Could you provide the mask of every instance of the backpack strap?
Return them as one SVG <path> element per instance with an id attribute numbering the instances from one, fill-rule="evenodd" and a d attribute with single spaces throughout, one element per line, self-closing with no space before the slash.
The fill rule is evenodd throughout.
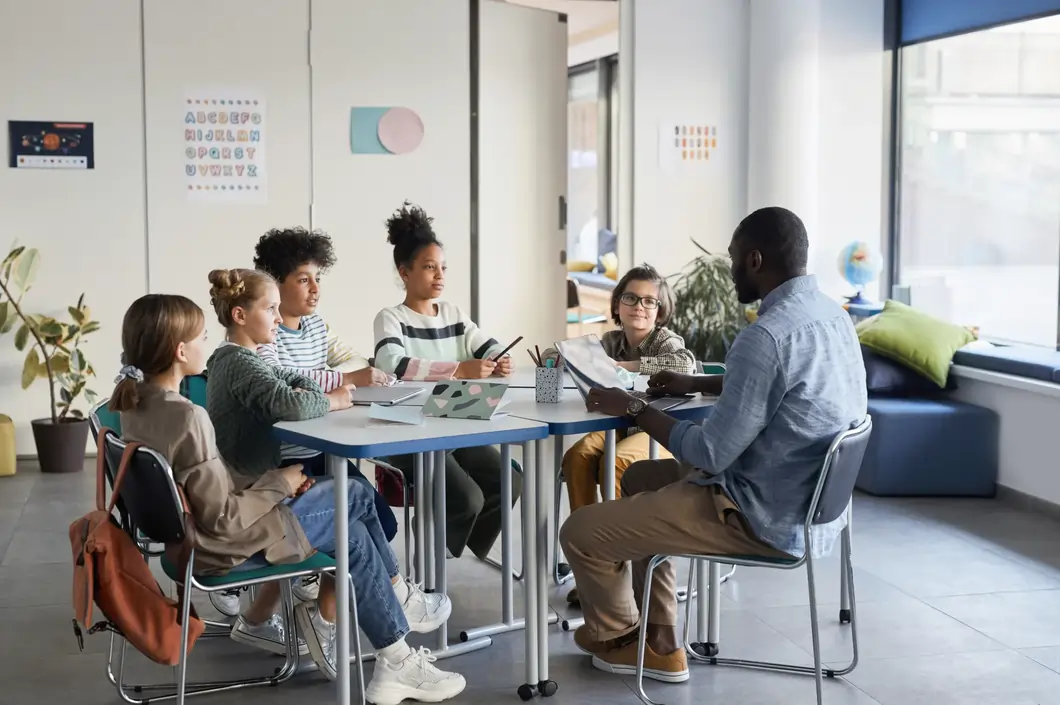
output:
<path id="1" fill-rule="evenodd" d="M 135 442 L 128 442 L 123 453 L 114 479 L 109 502 L 105 502 L 105 490 L 106 438 L 111 435 L 118 436 L 113 430 L 108 428 L 102 428 L 98 435 L 97 460 L 97 494 L 96 501 L 97 509 L 111 513 L 120 495 L 120 488 L 135 452 L 142 444 Z"/>

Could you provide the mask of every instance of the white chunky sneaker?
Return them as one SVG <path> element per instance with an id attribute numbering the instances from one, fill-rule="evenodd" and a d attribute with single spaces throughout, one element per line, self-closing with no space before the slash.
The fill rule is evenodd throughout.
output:
<path id="1" fill-rule="evenodd" d="M 433 632 L 447 621 L 452 611 L 452 602 L 446 595 L 438 593 L 425 593 L 421 585 L 403 577 L 401 582 L 394 586 L 399 597 L 406 596 L 402 603 L 402 608 L 411 631 L 417 633 L 426 633 Z"/>
<path id="2" fill-rule="evenodd" d="M 335 648 L 336 634 L 335 625 L 325 620 L 320 614 L 316 603 L 304 602 L 296 606 L 295 610 L 296 620 L 300 634 L 305 640 L 312 658 L 319 668 L 322 674 L 330 680 L 335 681 L 337 674 L 335 663 Z"/>
<path id="3" fill-rule="evenodd" d="M 240 596 L 242 591 L 241 587 L 229 590 L 219 591 L 209 593 L 209 598 L 212 605 L 221 615 L 231 618 L 237 617 L 240 613 L 241 609 Z"/>
<path id="4" fill-rule="evenodd" d="M 458 695 L 467 687 L 464 677 L 458 674 L 440 670 L 432 664 L 436 660 L 426 648 L 420 648 L 398 663 L 390 663 L 381 655 L 377 655 L 373 677 L 366 690 L 366 699 L 375 705 L 398 705 L 405 700 L 414 700 L 433 703 L 445 701 Z"/>
<path id="5" fill-rule="evenodd" d="M 319 575 L 311 575 L 296 579 L 292 585 L 294 597 L 301 602 L 308 602 L 315 601 L 319 594 Z"/>
<path id="6" fill-rule="evenodd" d="M 253 625 L 247 622 L 243 616 L 238 617 L 230 634 L 231 639 L 239 643 L 264 650 L 281 656 L 286 655 L 285 628 L 282 620 L 278 614 L 274 614 L 266 621 L 257 625 Z M 298 637 L 298 651 L 301 656 L 309 655 L 309 650 L 305 639 Z"/>

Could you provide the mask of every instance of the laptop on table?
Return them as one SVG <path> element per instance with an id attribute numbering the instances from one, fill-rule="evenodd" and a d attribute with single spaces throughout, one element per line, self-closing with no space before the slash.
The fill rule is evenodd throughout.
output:
<path id="1" fill-rule="evenodd" d="M 351 392 L 352 403 L 356 406 L 370 406 L 374 404 L 384 406 L 394 406 L 425 392 L 426 388 L 420 387 L 397 385 L 395 386 L 372 386 L 358 387 Z"/>
<path id="2" fill-rule="evenodd" d="M 611 360 L 604 350 L 601 342 L 596 335 L 591 334 L 557 343 L 557 348 L 562 356 L 564 364 L 583 399 L 587 399 L 590 390 L 594 388 L 627 388 Z M 654 408 L 664 412 L 688 402 L 693 396 L 652 396 L 647 393 L 629 390 L 632 395 L 649 403 Z"/>

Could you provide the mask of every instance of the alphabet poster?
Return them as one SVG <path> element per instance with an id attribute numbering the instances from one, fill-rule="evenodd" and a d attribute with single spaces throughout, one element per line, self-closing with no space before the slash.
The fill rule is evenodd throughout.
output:
<path id="1" fill-rule="evenodd" d="M 258 96 L 234 92 L 201 92 L 187 98 L 183 107 L 184 163 L 186 190 L 189 201 L 265 204 L 267 198 L 265 101 Z"/>

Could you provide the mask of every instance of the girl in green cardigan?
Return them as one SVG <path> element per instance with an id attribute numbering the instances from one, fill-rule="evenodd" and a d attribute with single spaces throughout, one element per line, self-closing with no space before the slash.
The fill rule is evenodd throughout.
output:
<path id="1" fill-rule="evenodd" d="M 277 422 L 306 420 L 351 407 L 350 387 L 342 386 L 326 394 L 309 378 L 268 365 L 255 353 L 259 346 L 273 343 L 280 323 L 278 287 L 270 275 L 253 270 L 237 269 L 210 272 L 211 301 L 220 322 L 226 329 L 226 340 L 208 361 L 207 409 L 216 430 L 218 450 L 233 470 L 254 477 L 280 465 L 280 444 L 271 438 L 271 426 Z M 350 573 L 358 596 L 357 608 L 360 624 L 378 653 L 374 677 L 365 694 L 375 705 L 396 705 L 406 698 L 439 703 L 462 692 L 465 682 L 459 674 L 443 672 L 431 664 L 428 651 L 412 651 L 403 638 L 407 632 L 438 628 L 451 614 L 451 603 L 445 595 L 425 593 L 420 586 L 399 575 L 396 559 L 384 536 L 372 501 L 361 483 L 350 477 L 349 490 L 351 519 L 349 536 L 351 563 L 362 567 Z M 333 679 L 340 665 L 334 663 L 334 582 L 326 577 L 315 603 L 302 602 L 296 609 L 297 624 L 315 661 L 324 673 Z M 314 479 L 304 477 L 298 500 L 291 504 L 312 547 L 332 554 L 339 549 L 334 540 L 334 498 L 331 478 Z M 388 573 L 393 591 L 379 588 L 382 570 Z M 294 505 L 300 500 L 305 506 L 302 513 Z"/>

